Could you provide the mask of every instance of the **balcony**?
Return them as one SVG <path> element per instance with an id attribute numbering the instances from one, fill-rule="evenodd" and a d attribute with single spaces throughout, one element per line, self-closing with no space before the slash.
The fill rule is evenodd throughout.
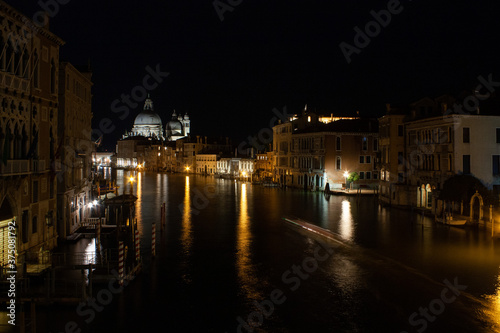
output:
<path id="1" fill-rule="evenodd" d="M 15 175 L 29 174 L 29 160 L 8 160 L 6 165 L 1 162 L 0 163 L 0 175 L 4 176 Z"/>
<path id="2" fill-rule="evenodd" d="M 17 76 L 10 73 L 2 72 L 0 72 L 0 88 L 8 88 L 20 91 L 26 93 L 28 93 L 29 85 L 29 80 Z"/>

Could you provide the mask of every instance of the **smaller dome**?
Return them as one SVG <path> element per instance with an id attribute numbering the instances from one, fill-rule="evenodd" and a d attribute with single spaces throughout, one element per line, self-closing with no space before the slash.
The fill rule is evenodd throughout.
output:
<path id="1" fill-rule="evenodd" d="M 182 125 L 179 121 L 173 120 L 171 120 L 171 121 L 167 123 L 167 125 L 166 129 L 174 135 L 178 133 L 182 133 Z"/>
<path id="2" fill-rule="evenodd" d="M 184 119 L 187 120 L 189 119 L 189 117 L 187 113 L 184 115 Z"/>

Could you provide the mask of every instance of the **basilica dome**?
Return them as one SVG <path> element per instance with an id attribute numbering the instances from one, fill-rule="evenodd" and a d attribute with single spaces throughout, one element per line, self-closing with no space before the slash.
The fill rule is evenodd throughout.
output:
<path id="1" fill-rule="evenodd" d="M 161 128 L 162 124 L 162 123 L 161 119 L 158 114 L 156 114 L 153 110 L 153 105 L 152 100 L 148 97 L 145 102 L 144 106 L 143 111 L 136 116 L 134 123 L 134 125 L 148 125 L 153 126 L 155 127 L 159 125 Z"/>
<path id="2" fill-rule="evenodd" d="M 161 128 L 162 124 L 162 123 L 161 119 L 158 114 L 157 114 L 151 110 L 144 110 L 136 116 L 134 123 L 134 125 L 141 125 L 158 126 L 158 124 Z"/>
<path id="3" fill-rule="evenodd" d="M 152 100 L 148 97 L 145 102 L 144 106 L 143 111 L 136 116 L 133 127 L 132 132 L 133 135 L 138 135 L 147 137 L 151 137 L 162 138 L 163 136 L 162 121 L 159 115 L 153 111 L 153 104 Z"/>

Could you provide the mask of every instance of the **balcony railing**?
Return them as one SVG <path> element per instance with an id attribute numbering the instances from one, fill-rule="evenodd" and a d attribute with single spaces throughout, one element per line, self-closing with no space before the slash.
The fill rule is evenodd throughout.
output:
<path id="1" fill-rule="evenodd" d="M 9 160 L 8 159 L 7 164 L 2 164 L 4 163 L 0 162 L 0 174 L 4 176 L 11 175 L 28 174 L 29 172 L 29 160 Z"/>
<path id="2" fill-rule="evenodd" d="M 0 72 L 0 88 L 8 88 L 16 90 L 19 90 L 26 93 L 28 92 L 29 84 L 29 80 L 25 79 L 26 78 L 21 78 L 9 73 L 4 72 Z"/>

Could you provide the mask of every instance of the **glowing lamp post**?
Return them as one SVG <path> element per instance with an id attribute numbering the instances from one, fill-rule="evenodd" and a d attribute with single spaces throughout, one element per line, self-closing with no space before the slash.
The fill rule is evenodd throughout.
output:
<path id="1" fill-rule="evenodd" d="M 130 194 L 133 194 L 133 184 L 134 180 L 135 180 L 133 176 L 131 176 L 129 177 L 130 187 Z"/>
<path id="2" fill-rule="evenodd" d="M 348 171 L 345 171 L 343 175 L 344 175 L 345 181 L 345 187 L 347 190 L 347 179 L 349 175 Z"/>
<path id="3" fill-rule="evenodd" d="M 186 166 L 185 169 L 187 173 L 189 173 L 190 167 L 188 166 Z"/>

